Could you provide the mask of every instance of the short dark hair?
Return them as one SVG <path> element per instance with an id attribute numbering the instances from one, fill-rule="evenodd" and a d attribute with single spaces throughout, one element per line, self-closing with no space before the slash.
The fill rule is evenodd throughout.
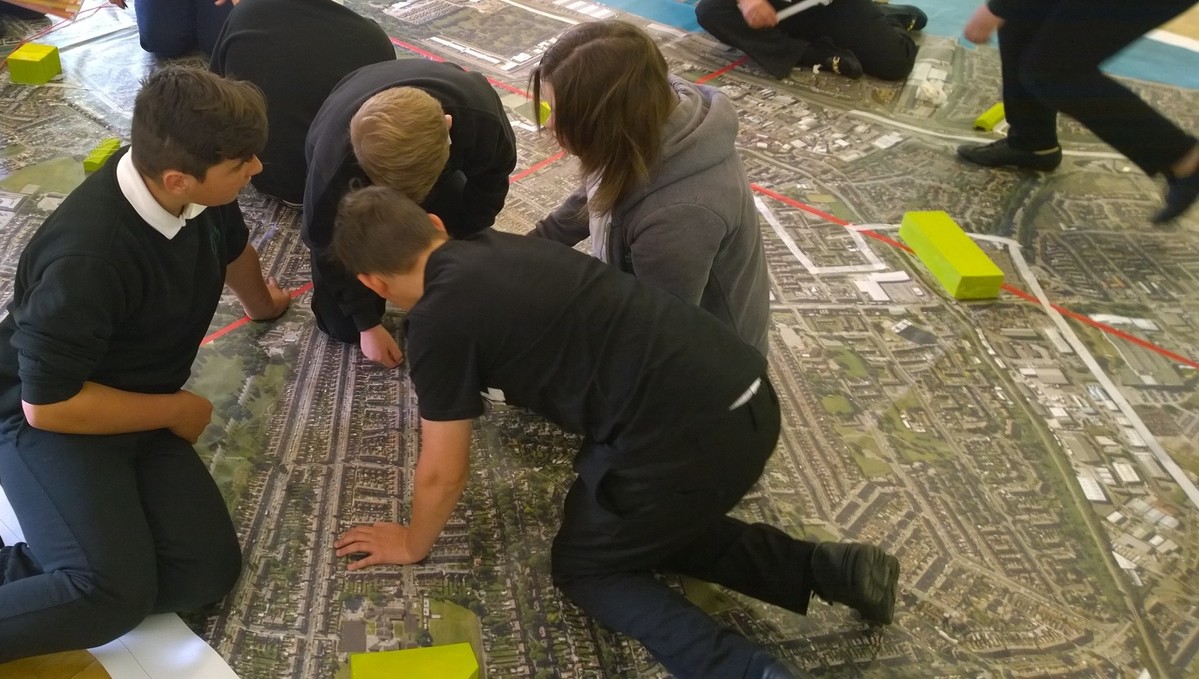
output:
<path id="1" fill-rule="evenodd" d="M 202 180 L 210 167 L 227 160 L 249 160 L 264 148 L 267 137 L 266 101 L 260 90 L 250 82 L 229 80 L 201 69 L 168 65 L 146 77 L 135 100 L 131 136 L 132 161 L 139 172 L 155 179 L 168 170 L 177 170 Z"/>
<path id="2" fill-rule="evenodd" d="M 332 251 L 333 256 L 349 273 L 392 275 L 410 272 L 421 254 L 442 234 L 431 221 L 428 214 L 417 204 L 398 190 L 378 185 L 350 191 L 341 199 L 335 224 Z"/>
<path id="3" fill-rule="evenodd" d="M 597 189 L 587 202 L 590 213 L 606 214 L 637 185 L 646 181 L 657 164 L 661 151 L 663 128 L 678 101 L 670 83 L 665 59 L 649 35 L 635 25 L 617 20 L 582 23 L 566 31 L 543 55 L 530 77 L 535 111 L 541 111 L 541 82 L 548 82 L 554 93 L 554 133 L 561 147 L 578 158 L 583 174 L 600 178 Z"/>

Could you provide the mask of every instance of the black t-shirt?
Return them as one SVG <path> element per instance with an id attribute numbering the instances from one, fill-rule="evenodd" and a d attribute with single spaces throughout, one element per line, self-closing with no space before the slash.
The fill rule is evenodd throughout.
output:
<path id="1" fill-rule="evenodd" d="M 243 0 L 231 11 L 213 51 L 210 66 L 214 73 L 252 82 L 262 90 L 266 98 L 269 129 L 268 143 L 260 155 L 264 170 L 251 180 L 259 190 L 295 204 L 302 201 L 306 174 L 304 142 L 314 116 L 336 84 L 349 73 L 362 66 L 395 59 L 395 50 L 386 33 L 374 22 L 331 0 Z"/>
<path id="2" fill-rule="evenodd" d="M 241 254 L 247 244 L 247 230 L 236 202 L 202 211 L 169 240 L 140 217 L 121 192 L 115 171 L 124 149 L 80 185 L 39 228 L 20 257 L 7 317 L 0 323 L 0 421 L 22 415 L 21 400 L 37 405 L 58 402 L 75 396 L 88 380 L 118 389 L 144 393 L 174 393 L 190 376 L 191 366 L 221 296 L 227 264 Z"/>
<path id="3" fill-rule="evenodd" d="M 563 245 L 488 230 L 468 239 L 449 241 L 432 253 L 427 264 L 424 295 L 406 317 L 407 356 L 422 418 L 440 421 L 474 418 L 483 412 L 482 390 L 500 389 L 507 398 L 594 442 L 632 448 L 666 440 L 725 411 L 766 370 L 765 358 L 714 317 L 664 292 L 640 284 L 633 277 Z"/>

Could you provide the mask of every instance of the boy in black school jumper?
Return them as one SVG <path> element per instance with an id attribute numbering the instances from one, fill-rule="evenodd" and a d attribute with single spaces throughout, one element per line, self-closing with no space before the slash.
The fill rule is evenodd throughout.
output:
<path id="1" fill-rule="evenodd" d="M 306 145 L 308 173 L 304 202 L 302 237 L 312 252 L 313 285 L 312 306 L 319 329 L 339 341 L 358 344 L 366 357 L 389 368 L 398 365 L 403 356 L 392 334 L 381 323 L 386 304 L 328 256 L 339 199 L 355 184 L 375 184 L 394 188 L 443 218 L 451 235 L 462 238 L 491 226 L 505 201 L 511 172 L 516 164 L 515 138 L 500 99 L 484 77 L 453 64 L 419 59 L 403 59 L 364 66 L 342 80 L 329 96 L 310 127 Z"/>
<path id="2" fill-rule="evenodd" d="M 752 642 L 724 628 L 652 575 L 657 569 L 690 575 L 804 614 L 812 594 L 853 607 L 869 622 L 890 623 L 894 610 L 899 562 L 880 548 L 866 544 L 802 542 L 764 524 L 750 525 L 726 515 L 760 477 L 780 433 L 779 408 L 763 356 L 710 314 L 562 244 L 487 230 L 467 239 L 448 239 L 439 220 L 389 188 L 370 187 L 347 196 L 341 208 L 333 248 L 340 261 L 373 291 L 406 310 L 408 362 L 420 409 L 422 445 L 414 477 L 410 523 L 352 527 L 335 542 L 339 556 L 366 553 L 350 570 L 377 564 L 410 564 L 427 557 L 467 482 L 471 420 L 483 413 L 482 393 L 490 388 L 586 438 L 573 463 L 578 475 L 565 500 L 563 521 L 552 547 L 553 580 L 578 606 L 605 625 L 639 640 L 673 675 L 683 678 L 791 677 L 785 666 Z"/>
<path id="3" fill-rule="evenodd" d="M 256 155 L 266 138 L 265 104 L 260 92 L 250 84 L 227 81 L 203 70 L 167 67 L 147 77 L 137 97 L 132 122 L 132 143 L 73 191 L 37 231 L 21 255 L 8 315 L 0 324 L 0 480 L 28 541 L 0 549 L 0 661 L 104 644 L 132 629 L 149 613 L 189 610 L 218 600 L 229 591 L 240 574 L 240 550 L 234 529 L 219 490 L 192 446 L 209 423 L 213 406 L 206 398 L 182 389 L 226 284 L 253 319 L 272 319 L 287 310 L 289 295 L 263 276 L 236 201 L 237 193 L 261 167 Z"/>
<path id="4" fill-rule="evenodd" d="M 252 82 L 262 90 L 268 103 L 268 140 L 260 156 L 264 169 L 250 181 L 258 190 L 295 206 L 302 202 L 306 176 L 305 139 L 313 119 L 331 91 L 343 77 L 362 66 L 395 59 L 395 48 L 380 25 L 333 0 L 241 0 L 229 15 L 212 52 L 210 70 L 224 76 Z"/>

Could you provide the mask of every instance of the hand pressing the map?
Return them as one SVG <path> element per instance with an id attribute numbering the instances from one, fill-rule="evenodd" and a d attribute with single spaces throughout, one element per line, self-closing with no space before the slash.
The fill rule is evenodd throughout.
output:
<path id="1" fill-rule="evenodd" d="M 403 524 L 387 522 L 377 522 L 371 525 L 361 525 L 353 527 L 341 535 L 334 544 L 338 557 L 359 553 L 367 554 L 364 558 L 349 563 L 348 570 L 353 571 L 373 565 L 405 565 L 415 563 L 426 557 L 427 553 L 413 553 L 408 544 L 409 528 Z"/>

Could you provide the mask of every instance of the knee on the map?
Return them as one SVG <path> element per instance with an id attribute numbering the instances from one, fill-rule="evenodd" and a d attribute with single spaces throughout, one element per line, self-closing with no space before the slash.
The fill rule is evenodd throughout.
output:
<path id="1" fill-rule="evenodd" d="M 906 79 L 913 69 L 917 53 L 917 49 L 913 42 L 910 46 L 901 42 L 893 49 L 880 51 L 876 54 L 872 54 L 868 51 L 864 50 L 854 53 L 859 57 L 865 74 L 882 80 L 893 81 L 900 81 Z"/>
<path id="2" fill-rule="evenodd" d="M 239 545 L 235 537 L 231 540 L 211 541 L 202 551 L 198 551 L 195 557 L 187 560 L 187 566 L 179 572 L 172 582 L 163 582 L 163 587 L 154 606 L 154 612 L 176 612 L 200 608 L 219 601 L 233 589 L 242 572 L 242 559 Z"/>

